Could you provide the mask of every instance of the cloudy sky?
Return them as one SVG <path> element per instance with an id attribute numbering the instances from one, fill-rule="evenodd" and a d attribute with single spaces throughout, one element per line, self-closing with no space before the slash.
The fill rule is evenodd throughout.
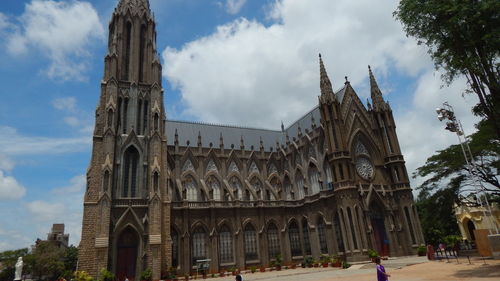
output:
<path id="1" fill-rule="evenodd" d="M 445 125 L 436 120 L 434 109 L 447 100 L 454 106 L 468 133 L 472 133 L 474 120 L 469 108 L 475 101 L 474 97 L 461 95 L 465 85 L 462 79 L 444 88 L 425 50 L 412 39 L 405 36 L 400 24 L 391 17 L 398 1 L 345 0 L 150 0 L 157 21 L 158 43 L 164 68 L 163 82 L 168 119 L 191 120 L 279 129 L 282 119 L 287 125 L 317 104 L 319 92 L 318 53 L 322 53 L 327 70 L 335 89 L 340 88 L 346 75 L 363 101 L 369 96 L 369 89 L 367 65 L 371 65 L 387 100 L 391 103 L 397 123 L 399 138 L 410 174 L 436 150 L 456 141 L 455 136 L 442 130 Z M 90 157 L 92 130 L 106 48 L 107 26 L 118 0 L 2 0 L 0 6 L 0 141 L 0 250 L 30 246 L 37 237 L 45 238 L 53 222 L 64 222 L 70 235 L 70 242 L 77 245 L 80 239 L 84 177 Z M 411 184 L 418 185 L 418 179 Z"/>

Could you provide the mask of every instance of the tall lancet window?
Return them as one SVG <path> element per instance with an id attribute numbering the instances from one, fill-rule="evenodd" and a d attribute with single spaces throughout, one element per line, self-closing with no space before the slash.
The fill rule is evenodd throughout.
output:
<path id="1" fill-rule="evenodd" d="M 111 109 L 108 110 L 107 119 L 107 127 L 109 128 L 113 128 L 113 110 Z"/>
<path id="2" fill-rule="evenodd" d="M 140 42 L 140 58 L 139 65 L 139 80 L 140 82 L 144 82 L 144 77 L 145 77 L 144 73 L 144 69 L 145 55 L 146 54 L 145 50 L 146 36 L 147 28 L 145 25 L 141 25 Z"/>
<path id="3" fill-rule="evenodd" d="M 153 176 L 153 187 L 155 192 L 158 192 L 159 190 L 159 176 L 158 172 L 155 172 Z"/>
<path id="4" fill-rule="evenodd" d="M 142 99 L 139 99 L 138 102 L 138 110 L 136 118 L 136 131 L 138 135 L 141 135 L 142 132 L 141 127 L 141 121 L 142 115 L 141 117 L 142 105 Z"/>
<path id="5" fill-rule="evenodd" d="M 139 153 L 135 147 L 131 146 L 126 150 L 124 155 L 123 178 L 122 197 L 136 197 L 138 193 L 137 191 L 138 187 L 138 173 L 139 157 Z"/>
<path id="6" fill-rule="evenodd" d="M 317 167 L 312 164 L 310 164 L 309 169 L 309 181 L 311 186 L 311 190 L 312 194 L 315 194 L 319 192 L 320 190 L 319 173 Z"/>
<path id="7" fill-rule="evenodd" d="M 146 99 L 144 102 L 143 119 L 143 124 L 142 128 L 143 130 L 143 134 L 144 136 L 147 132 L 148 112 L 148 102 Z"/>
<path id="8" fill-rule="evenodd" d="M 130 60 L 131 42 L 132 24 L 128 21 L 125 25 L 125 32 L 123 48 L 124 47 L 123 53 L 124 55 L 122 63 L 122 73 L 121 78 L 124 80 L 128 80 L 129 70 Z"/>

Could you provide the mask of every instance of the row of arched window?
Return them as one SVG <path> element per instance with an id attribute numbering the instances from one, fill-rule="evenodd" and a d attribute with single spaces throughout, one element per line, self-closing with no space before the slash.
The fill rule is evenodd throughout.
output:
<path id="1" fill-rule="evenodd" d="M 261 253 L 260 243 L 257 231 L 255 227 L 252 223 L 247 223 L 243 229 L 243 242 L 244 258 L 246 263 L 252 263 L 260 261 L 260 255 L 267 254 L 270 261 L 275 259 L 277 255 L 283 253 L 280 236 L 280 232 L 275 223 L 271 222 L 267 225 L 267 229 L 263 239 L 267 239 L 267 253 Z M 288 225 L 286 239 L 289 239 L 290 249 L 290 253 L 292 257 L 299 257 L 311 255 L 311 246 L 308 221 L 305 217 L 300 224 L 293 219 Z M 209 233 L 204 226 L 199 225 L 192 231 L 190 245 L 191 248 L 189 253 L 192 264 L 196 264 L 196 260 L 210 259 Z M 218 247 L 217 252 L 219 256 L 219 263 L 222 265 L 235 263 L 235 236 L 228 226 L 225 224 L 220 227 L 218 234 Z M 329 252 L 327 240 L 326 226 L 324 218 L 318 218 L 316 226 L 319 244 L 319 249 L 321 253 L 326 254 Z M 178 233 L 174 227 L 171 231 L 172 243 L 172 250 L 173 266 L 178 266 L 180 257 L 180 238 Z M 188 254 L 186 250 L 182 250 L 184 255 Z"/>
<path id="2" fill-rule="evenodd" d="M 174 193 L 174 201 L 179 201 L 183 200 L 192 201 L 204 201 L 208 200 L 221 201 L 241 200 L 244 201 L 269 200 L 300 200 L 307 196 L 318 193 L 322 190 L 331 189 L 328 185 L 332 183 L 331 172 L 328 165 L 325 166 L 326 169 L 327 183 L 323 183 L 321 176 L 315 165 L 311 164 L 308 171 L 309 183 L 309 187 L 305 183 L 305 179 L 300 171 L 296 172 L 294 186 L 286 174 L 282 182 L 278 176 L 273 176 L 269 182 L 271 189 L 269 188 L 256 176 L 251 177 L 249 181 L 250 185 L 249 187 L 236 175 L 231 176 L 228 180 L 230 190 L 227 190 L 216 176 L 210 175 L 205 181 L 208 191 L 204 191 L 196 179 L 191 175 L 186 175 L 181 182 L 182 184 L 182 198 Z"/>

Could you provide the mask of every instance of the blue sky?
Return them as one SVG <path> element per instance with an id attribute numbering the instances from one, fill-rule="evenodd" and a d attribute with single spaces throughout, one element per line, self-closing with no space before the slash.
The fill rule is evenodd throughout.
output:
<path id="1" fill-rule="evenodd" d="M 334 88 L 340 88 L 346 75 L 363 101 L 369 96 L 367 65 L 371 64 L 382 90 L 394 109 L 401 144 L 410 173 L 434 151 L 455 141 L 455 137 L 443 131 L 433 112 L 445 99 L 454 105 L 468 132 L 472 132 L 473 118 L 468 107 L 476 101 L 471 97 L 461 98 L 465 83 L 462 78 L 448 88 L 443 86 L 424 48 L 418 46 L 413 39 L 406 37 L 391 15 L 398 1 L 385 1 L 374 6 L 371 0 L 348 1 L 312 0 L 150 0 L 157 21 L 158 47 L 163 61 L 165 97 L 168 118 L 222 123 L 279 129 L 281 120 L 289 124 L 315 105 L 319 93 L 318 52 L 322 53 Z M 52 223 L 65 222 L 71 235 L 70 243 L 79 243 L 85 173 L 90 157 L 94 112 L 98 99 L 106 49 L 107 27 L 117 0 L 3 0 L 0 4 L 0 159 L 0 213 L 0 250 L 29 246 L 38 237 L 44 238 Z"/>

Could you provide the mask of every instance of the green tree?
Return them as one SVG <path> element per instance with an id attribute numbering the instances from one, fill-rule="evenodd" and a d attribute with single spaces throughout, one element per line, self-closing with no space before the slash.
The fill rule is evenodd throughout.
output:
<path id="1" fill-rule="evenodd" d="M 72 245 L 65 249 L 63 261 L 64 261 L 64 266 L 65 270 L 69 271 L 74 272 L 76 269 L 78 258 L 78 248 Z"/>
<path id="2" fill-rule="evenodd" d="M 469 145 L 476 164 L 476 170 L 467 165 L 460 144 L 452 145 L 445 149 L 440 151 L 428 158 L 425 164 L 417 169 L 412 177 L 428 177 L 418 188 L 422 191 L 429 193 L 444 186 L 454 189 L 461 200 L 466 200 L 469 194 L 475 191 L 475 185 L 474 178 L 470 176 L 471 173 L 481 180 L 483 186 L 487 192 L 497 196 L 500 195 L 500 183 L 498 180 L 497 174 L 500 169 L 500 143 L 495 137 L 495 133 L 490 122 L 482 121 L 476 126 L 478 131 L 469 137 Z"/>
<path id="3" fill-rule="evenodd" d="M 442 68 L 445 72 L 443 78 L 446 83 L 450 83 L 456 78 L 462 75 L 466 77 L 469 85 L 469 92 L 475 93 L 479 99 L 479 103 L 474 108 L 474 113 L 491 121 L 496 135 L 496 139 L 500 140 L 500 85 L 499 81 L 500 73 L 500 1 L 496 0 L 401 0 L 394 15 L 402 24 L 407 35 L 416 38 L 419 44 L 425 44 L 437 68 Z"/>
<path id="4" fill-rule="evenodd" d="M 444 237 L 451 235 L 455 235 L 459 233 L 458 227 L 454 213 L 454 205 L 458 200 L 458 196 L 457 189 L 453 187 L 439 190 L 431 195 L 425 191 L 421 191 L 416 202 L 417 209 L 421 222 L 422 229 L 426 242 L 435 245 L 443 241 Z"/>
<path id="5" fill-rule="evenodd" d="M 10 281 L 14 280 L 15 274 L 15 265 L 19 256 L 24 258 L 28 253 L 28 248 L 24 248 L 22 249 L 5 251 L 0 253 L 0 262 L 3 266 L 3 270 L 0 271 L 0 281 Z"/>
<path id="6" fill-rule="evenodd" d="M 35 277 L 41 279 L 45 278 L 50 280 L 54 280 L 62 275 L 64 271 L 65 267 L 64 259 L 65 255 L 65 250 L 58 247 L 53 243 L 49 241 L 38 241 L 29 261 L 32 271 L 34 279 Z"/>

